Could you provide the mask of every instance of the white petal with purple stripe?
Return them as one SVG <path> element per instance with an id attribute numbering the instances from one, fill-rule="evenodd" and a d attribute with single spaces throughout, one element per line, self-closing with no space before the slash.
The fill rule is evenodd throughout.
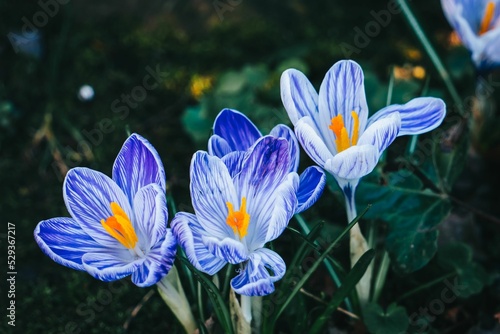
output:
<path id="1" fill-rule="evenodd" d="M 164 168 L 160 158 L 155 148 L 144 138 L 137 134 L 132 134 L 125 142 L 116 159 L 113 168 L 112 178 L 126 194 L 131 204 L 135 195 L 139 189 L 151 183 L 157 183 L 165 192 L 166 186 L 166 180 Z"/>
<path id="2" fill-rule="evenodd" d="M 299 119 L 305 116 L 309 116 L 314 120 L 316 120 L 318 115 L 318 94 L 306 76 L 301 72 L 295 69 L 288 69 L 282 73 L 280 82 L 281 98 L 292 124 L 295 126 Z"/>
<path id="3" fill-rule="evenodd" d="M 60 217 L 62 218 L 54 218 L 40 222 L 35 229 L 34 234 L 35 239 L 42 251 L 57 263 L 73 269 L 81 270 L 85 270 L 82 261 L 83 255 L 88 252 L 100 252 L 106 249 L 89 236 L 78 224 L 73 218 Z"/>
<path id="4" fill-rule="evenodd" d="M 231 285 L 235 292 L 247 296 L 262 296 L 270 294 L 275 291 L 274 282 L 275 282 L 283 277 L 286 271 L 286 266 L 282 258 L 276 253 L 268 249 L 262 248 L 252 253 L 245 267 L 240 273 L 240 274 L 231 280 Z"/>
<path id="5" fill-rule="evenodd" d="M 171 223 L 172 231 L 178 242 L 184 250 L 189 261 L 198 269 L 212 276 L 225 266 L 227 262 L 215 256 L 209 252 L 202 239 L 206 235 L 210 235 L 200 224 L 196 216 L 192 214 L 183 212 L 179 212 L 175 216 Z"/>
<path id="6" fill-rule="evenodd" d="M 66 176 L 63 187 L 63 194 L 67 208 L 71 215 L 85 232 L 91 237 L 103 246 L 112 247 L 120 247 L 121 244 L 105 230 L 101 223 L 102 218 L 105 220 L 112 215 L 110 204 L 114 202 L 118 203 L 131 220 L 134 215 L 127 198 L 123 192 L 114 181 L 107 176 L 99 172 L 86 168 L 77 167 L 70 170 Z"/>
<path id="7" fill-rule="evenodd" d="M 399 113 L 401 120 L 401 127 L 398 136 L 407 135 L 414 135 L 424 133 L 433 130 L 441 124 L 446 114 L 446 107 L 444 101 L 438 98 L 428 97 L 421 97 L 410 100 L 407 104 L 401 105 L 391 105 L 384 108 L 375 113 L 368 121 L 368 127 L 370 127 L 377 121 L 386 118 L 395 113 Z"/>

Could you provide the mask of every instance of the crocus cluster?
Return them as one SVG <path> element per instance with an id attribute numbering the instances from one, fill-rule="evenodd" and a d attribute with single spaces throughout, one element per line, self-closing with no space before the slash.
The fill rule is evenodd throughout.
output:
<path id="1" fill-rule="evenodd" d="M 247 117 L 238 111 L 223 109 L 216 118 L 207 151 L 198 151 L 193 155 L 190 168 L 190 192 L 194 213 L 178 212 L 168 228 L 165 173 L 159 155 L 147 140 L 136 134 L 131 135 L 125 142 L 114 163 L 112 178 L 88 168 L 72 168 L 66 176 L 63 187 L 64 199 L 71 218 L 62 217 L 41 221 L 35 229 L 35 238 L 43 252 L 58 263 L 74 269 L 86 271 L 97 279 L 111 281 L 132 275 L 132 282 L 141 287 L 157 284 L 173 265 L 177 244 L 183 248 L 188 260 L 200 271 L 213 275 L 229 263 L 238 266 L 237 275 L 230 281 L 234 292 L 247 296 L 261 296 L 274 292 L 274 283 L 285 275 L 286 265 L 280 255 L 264 246 L 280 236 L 293 215 L 306 209 L 316 202 L 325 187 L 325 175 L 322 168 L 332 174 L 344 190 L 355 188 L 360 178 L 372 171 L 382 153 L 397 136 L 422 133 L 431 130 L 440 124 L 444 116 L 444 102 L 434 98 L 417 98 L 403 105 L 391 105 L 369 117 L 364 91 L 362 70 L 354 61 L 340 61 L 329 70 L 318 93 L 302 73 L 293 69 L 285 71 L 281 80 L 282 99 L 296 133 L 282 123 L 273 128 L 269 135 L 263 135 Z M 298 176 L 300 144 L 318 166 L 308 167 Z"/>

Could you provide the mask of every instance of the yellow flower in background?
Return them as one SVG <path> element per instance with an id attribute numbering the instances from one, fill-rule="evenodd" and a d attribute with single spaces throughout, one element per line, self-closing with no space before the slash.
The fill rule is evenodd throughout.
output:
<path id="1" fill-rule="evenodd" d="M 213 84 L 213 77 L 211 76 L 194 75 L 191 79 L 190 88 L 190 92 L 193 97 L 198 100 L 205 94 L 205 92 L 212 88 Z"/>

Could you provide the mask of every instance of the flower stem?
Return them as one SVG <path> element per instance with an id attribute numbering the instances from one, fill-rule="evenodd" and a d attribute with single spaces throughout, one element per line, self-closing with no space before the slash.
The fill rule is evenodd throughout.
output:
<path id="1" fill-rule="evenodd" d="M 385 282 L 388 270 L 390 266 L 390 259 L 388 253 L 384 251 L 381 263 L 380 263 L 377 274 L 375 278 L 375 280 L 373 294 L 371 301 L 375 303 L 377 302 L 383 289 Z"/>
<path id="2" fill-rule="evenodd" d="M 241 295 L 241 309 L 244 317 L 248 324 L 251 324 L 252 316 L 252 300 L 250 296 Z"/>
<path id="3" fill-rule="evenodd" d="M 366 240 L 362 234 L 358 222 L 350 231 L 350 252 L 351 266 L 354 266 L 361 257 L 369 248 Z M 369 301 L 373 265 L 370 264 L 363 276 L 356 286 L 359 301 L 362 309 Z M 352 222 L 356 218 L 357 214 L 355 203 L 355 194 L 356 186 L 345 188 L 350 190 L 348 191 L 344 190 L 348 223 Z"/>
<path id="4" fill-rule="evenodd" d="M 169 274 L 157 283 L 158 290 L 162 298 L 185 329 L 186 333 L 190 334 L 194 332 L 197 328 L 190 306 L 180 282 L 177 270 L 174 265 L 170 270 Z"/>

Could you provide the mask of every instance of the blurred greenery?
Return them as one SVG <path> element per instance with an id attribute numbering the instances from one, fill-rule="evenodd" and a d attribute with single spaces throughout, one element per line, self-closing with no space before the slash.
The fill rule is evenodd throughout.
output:
<path id="1" fill-rule="evenodd" d="M 387 8 L 388 1 L 232 1 L 84 1 L 8 2 L 0 2 L 0 59 L 0 214 L 2 226 L 0 241 L 3 254 L 7 251 L 7 221 L 16 225 L 16 328 L 9 326 L 3 314 L 0 333 L 181 333 L 181 328 L 156 292 L 144 301 L 151 289 L 139 289 L 127 280 L 114 283 L 99 282 L 88 275 L 58 265 L 42 254 L 32 236 L 37 222 L 53 217 L 68 216 L 62 197 L 62 180 L 69 167 L 86 166 L 110 175 L 112 163 L 129 130 L 147 137 L 160 153 L 167 172 L 170 191 L 180 210 L 189 210 L 189 163 L 194 150 L 205 149 L 213 118 L 224 106 L 246 113 L 265 133 L 277 123 L 288 121 L 279 96 L 279 77 L 284 68 L 295 67 L 305 72 L 317 88 L 326 72 L 336 61 L 345 57 L 345 45 L 356 45 L 358 31 L 374 20 L 374 13 Z M 392 176 L 398 173 L 397 157 L 405 156 L 410 138 L 399 138 L 376 173 L 366 178 L 358 191 L 360 203 L 383 200 L 368 213 L 377 227 L 377 250 L 392 250 L 393 267 L 397 268 L 404 256 L 415 256 L 406 242 L 399 248 L 398 241 L 411 237 L 425 245 L 425 253 L 411 262 L 411 270 L 390 270 L 380 301 L 367 325 L 369 329 L 393 323 L 400 329 L 401 306 L 411 315 L 441 295 L 442 282 L 398 303 L 398 307 L 386 307 L 406 292 L 453 271 L 470 284 L 467 294 L 446 305 L 446 310 L 427 321 L 429 332 L 463 333 L 464 328 L 492 329 L 495 325 L 494 314 L 500 312 L 499 189 L 500 144 L 496 108 L 483 119 L 476 113 L 463 124 L 470 129 L 471 140 L 457 141 L 468 136 L 453 120 L 443 124 L 444 135 L 404 181 L 404 191 L 395 190 Z M 448 103 L 449 118 L 457 111 L 432 65 L 402 16 L 393 14 L 388 25 L 350 56 L 364 66 L 369 106 L 372 113 L 386 104 L 390 78 L 394 76 L 391 103 L 403 103 L 427 90 L 428 95 L 443 97 Z M 453 36 L 437 1 L 424 0 L 412 3 L 415 13 L 445 62 L 468 110 L 474 107 L 475 73 L 466 50 L 450 41 Z M 299 293 L 276 327 L 283 333 L 306 331 L 326 307 L 337 287 L 323 268 L 318 269 L 304 288 L 317 296 L 316 300 Z M 345 226 L 343 203 L 334 187 L 332 194 L 326 191 L 316 205 L 303 214 L 308 222 L 325 221 L 324 239 L 331 241 L 339 229 L 331 226 Z M 330 331 L 367 331 L 344 313 L 335 312 L 327 324 Z M 297 247 L 297 238 L 287 231 L 274 246 L 289 264 Z M 484 79 L 491 91 L 486 98 L 494 107 L 497 103 L 498 72 Z M 332 253 L 347 269 L 348 247 L 344 244 Z M 78 98 L 79 88 L 89 84 L 96 94 L 89 100 Z M 6 310 L 7 300 L 4 277 L 0 291 L 1 309 Z M 446 248 L 450 241 L 467 243 L 457 248 Z M 452 260 L 456 254 L 467 254 L 463 262 Z M 301 167 L 312 162 L 302 153 Z M 419 202 L 417 206 L 398 206 L 402 203 Z M 413 323 L 407 331 L 419 332 Z M 188 293 L 196 310 L 194 296 Z M 407 195 L 410 188 L 416 196 Z"/>

